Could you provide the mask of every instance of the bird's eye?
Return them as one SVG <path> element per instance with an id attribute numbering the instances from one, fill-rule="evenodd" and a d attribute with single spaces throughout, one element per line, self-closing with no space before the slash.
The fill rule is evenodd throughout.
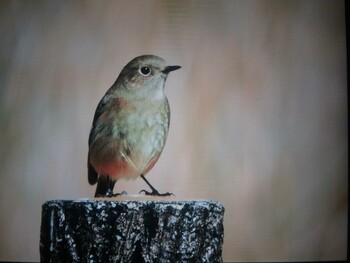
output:
<path id="1" fill-rule="evenodd" d="M 140 74 L 144 76 L 149 76 L 151 72 L 151 69 L 149 67 L 143 66 L 145 67 L 141 67 L 139 70 Z"/>

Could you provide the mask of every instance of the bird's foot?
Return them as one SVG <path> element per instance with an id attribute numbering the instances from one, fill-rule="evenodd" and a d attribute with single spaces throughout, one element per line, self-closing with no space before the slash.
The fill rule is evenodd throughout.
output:
<path id="1" fill-rule="evenodd" d="M 152 191 L 150 192 L 145 190 L 141 190 L 139 193 L 140 195 L 143 191 L 145 195 L 152 196 L 158 196 L 163 197 L 172 196 L 170 195 L 176 196 L 173 194 L 168 192 L 166 193 L 159 193 L 148 181 L 144 176 L 142 173 L 140 176 L 147 184 L 151 189 Z"/>
<path id="2" fill-rule="evenodd" d="M 122 193 L 113 193 L 112 191 L 108 191 L 105 195 L 101 194 L 96 195 L 95 197 L 101 197 L 110 198 L 119 196 L 123 195 L 127 195 L 128 193 L 125 191 L 120 192 Z"/>
<path id="3" fill-rule="evenodd" d="M 173 193 L 165 192 L 167 193 L 160 193 L 156 190 L 155 189 L 151 192 L 144 190 L 142 190 L 138 193 L 141 194 L 143 192 L 145 195 L 150 196 L 158 196 L 162 197 L 175 196 Z"/>

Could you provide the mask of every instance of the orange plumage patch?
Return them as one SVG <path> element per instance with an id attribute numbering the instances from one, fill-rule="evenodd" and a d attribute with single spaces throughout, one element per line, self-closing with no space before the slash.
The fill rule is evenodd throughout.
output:
<path id="1" fill-rule="evenodd" d="M 101 175 L 108 175 L 110 178 L 115 179 L 119 179 L 128 175 L 133 172 L 131 167 L 125 161 L 121 160 L 115 160 L 113 161 L 101 163 L 97 162 L 93 162 L 93 165 L 97 173 Z"/>

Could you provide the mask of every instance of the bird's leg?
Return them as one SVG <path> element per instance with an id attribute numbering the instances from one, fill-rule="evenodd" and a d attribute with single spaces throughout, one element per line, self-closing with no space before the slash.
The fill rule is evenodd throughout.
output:
<path id="1" fill-rule="evenodd" d="M 145 181 L 147 185 L 151 188 L 152 192 L 146 191 L 147 190 L 142 190 L 138 193 L 144 192 L 145 195 L 156 196 L 170 196 L 175 194 L 173 194 L 168 192 L 166 193 L 159 193 L 149 182 L 144 176 L 145 175 L 141 174 L 141 178 Z"/>

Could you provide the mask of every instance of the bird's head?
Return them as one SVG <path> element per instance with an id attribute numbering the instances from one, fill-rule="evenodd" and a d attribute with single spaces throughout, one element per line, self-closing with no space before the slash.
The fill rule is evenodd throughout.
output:
<path id="1" fill-rule="evenodd" d="M 169 72 L 182 68 L 179 66 L 167 66 L 165 60 L 157 56 L 151 55 L 144 55 L 135 58 L 128 63 L 123 69 L 115 83 L 117 89 L 122 89 L 126 93 L 132 96 L 141 97 L 164 96 L 164 85 Z"/>

